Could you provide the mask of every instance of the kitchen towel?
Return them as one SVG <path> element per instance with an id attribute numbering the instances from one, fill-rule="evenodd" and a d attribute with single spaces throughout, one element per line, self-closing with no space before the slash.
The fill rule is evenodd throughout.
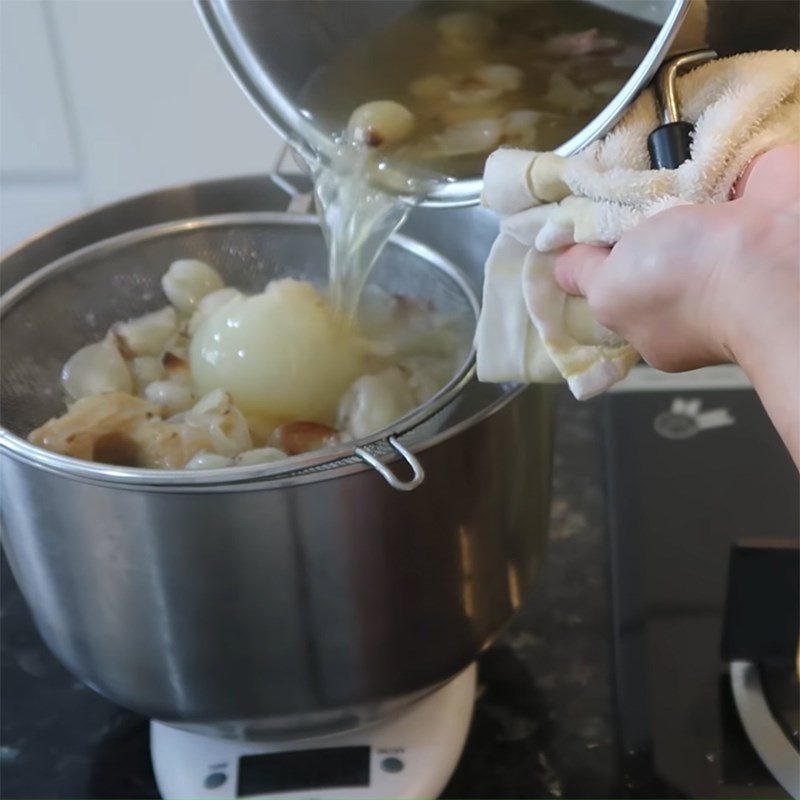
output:
<path id="1" fill-rule="evenodd" d="M 486 264 L 482 311 L 476 333 L 478 378 L 488 382 L 554 382 L 566 379 L 575 397 L 586 400 L 622 379 L 639 358 L 634 348 L 594 321 L 585 299 L 566 296 L 554 281 L 553 269 L 557 253 L 573 243 L 613 245 L 625 232 L 659 211 L 681 204 L 717 203 L 729 200 L 735 181 L 754 157 L 778 145 L 800 141 L 800 54 L 796 51 L 772 51 L 737 55 L 707 63 L 677 78 L 676 88 L 682 118 L 695 126 L 690 159 L 674 170 L 651 170 L 647 146 L 648 135 L 661 124 L 653 89 L 644 90 L 612 132 L 572 157 L 512 149 L 499 149 L 486 160 L 483 203 L 504 217 Z"/>

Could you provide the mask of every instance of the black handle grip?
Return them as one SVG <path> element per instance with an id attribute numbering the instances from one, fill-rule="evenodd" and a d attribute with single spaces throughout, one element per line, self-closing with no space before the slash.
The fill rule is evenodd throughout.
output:
<path id="1" fill-rule="evenodd" d="M 648 149 L 650 156 L 652 169 L 674 169 L 689 159 L 691 138 L 693 127 L 690 123 L 682 121 L 665 124 L 654 130 L 648 138 Z"/>

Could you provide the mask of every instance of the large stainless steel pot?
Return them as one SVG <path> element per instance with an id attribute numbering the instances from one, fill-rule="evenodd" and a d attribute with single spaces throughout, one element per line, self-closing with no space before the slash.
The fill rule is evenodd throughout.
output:
<path id="1" fill-rule="evenodd" d="M 421 0 L 270 0 L 266 2 L 243 2 L 239 0 L 194 0 L 208 31 L 241 88 L 273 126 L 306 158 L 326 160 L 332 148 L 331 131 L 320 128 L 304 110 L 303 89 L 310 80 L 342 47 L 381 28 L 417 4 Z M 556 150 L 563 155 L 573 154 L 612 129 L 637 94 L 649 83 L 668 54 L 710 46 L 721 55 L 755 49 L 796 47 L 798 38 L 798 3 L 794 0 L 558 0 L 579 5 L 601 7 L 607 11 L 639 18 L 652 24 L 652 41 L 626 83 L 594 119 Z M 437 184 L 425 199 L 425 205 L 453 207 L 478 203 L 481 189 L 480 176 Z M 528 0 L 535 15 L 537 0 Z"/>
<path id="2" fill-rule="evenodd" d="M 472 381 L 441 431 L 410 446 L 426 471 L 425 481 L 411 493 L 396 492 L 372 469 L 359 462 L 287 479 L 230 484 L 224 478 L 198 486 L 135 482 L 52 464 L 14 443 L 6 431 L 0 431 L 4 547 L 45 642 L 76 675 L 115 702 L 156 718 L 236 736 L 279 736 L 357 724 L 438 684 L 468 664 L 499 631 L 530 588 L 540 565 L 547 526 L 552 446 L 552 393 L 546 388 L 487 387 Z M 284 206 L 285 198 L 264 177 L 206 183 L 157 193 L 96 211 L 31 240 L 5 258 L 0 269 L 7 288 L 60 256 L 110 236 L 166 220 Z M 486 250 L 495 233 L 495 223 L 485 211 L 419 212 L 409 220 L 406 233 L 449 255 L 479 284 Z"/>

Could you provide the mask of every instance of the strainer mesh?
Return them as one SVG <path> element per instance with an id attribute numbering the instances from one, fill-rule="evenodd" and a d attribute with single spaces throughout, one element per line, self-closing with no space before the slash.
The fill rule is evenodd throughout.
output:
<path id="1" fill-rule="evenodd" d="M 78 348 L 102 338 L 112 323 L 141 315 L 167 305 L 159 281 L 171 262 L 179 258 L 198 258 L 214 265 L 228 284 L 250 293 L 262 290 L 270 279 L 292 276 L 322 285 L 326 280 L 326 254 L 323 238 L 313 218 L 274 213 L 236 215 L 161 225 L 106 240 L 53 263 L 10 290 L 3 298 L 0 326 L 0 420 L 4 427 L 21 438 L 50 418 L 65 411 L 60 375 L 63 364 Z M 477 303 L 467 284 L 433 254 L 402 241 L 390 242 L 369 280 L 391 292 L 429 299 L 438 310 L 462 314 L 474 330 Z M 436 404 L 415 416 L 415 435 L 427 435 L 440 426 L 451 409 L 457 386 L 451 385 Z M 290 469 L 291 474 L 302 474 L 356 461 L 356 456 Z M 369 448 L 379 456 L 389 449 L 377 442 Z M 467 363 L 456 380 L 464 381 L 468 371 Z"/>

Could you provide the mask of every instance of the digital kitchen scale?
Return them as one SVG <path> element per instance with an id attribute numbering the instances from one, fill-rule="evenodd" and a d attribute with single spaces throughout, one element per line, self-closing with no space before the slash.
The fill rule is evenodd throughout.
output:
<path id="1" fill-rule="evenodd" d="M 151 722 L 151 757 L 159 792 L 166 800 L 213 798 L 417 798 L 437 798 L 448 781 L 463 750 L 475 703 L 476 669 L 474 663 L 447 684 L 384 720 L 361 729 L 297 741 L 254 742 L 215 738 L 184 731 L 155 721 Z"/>

